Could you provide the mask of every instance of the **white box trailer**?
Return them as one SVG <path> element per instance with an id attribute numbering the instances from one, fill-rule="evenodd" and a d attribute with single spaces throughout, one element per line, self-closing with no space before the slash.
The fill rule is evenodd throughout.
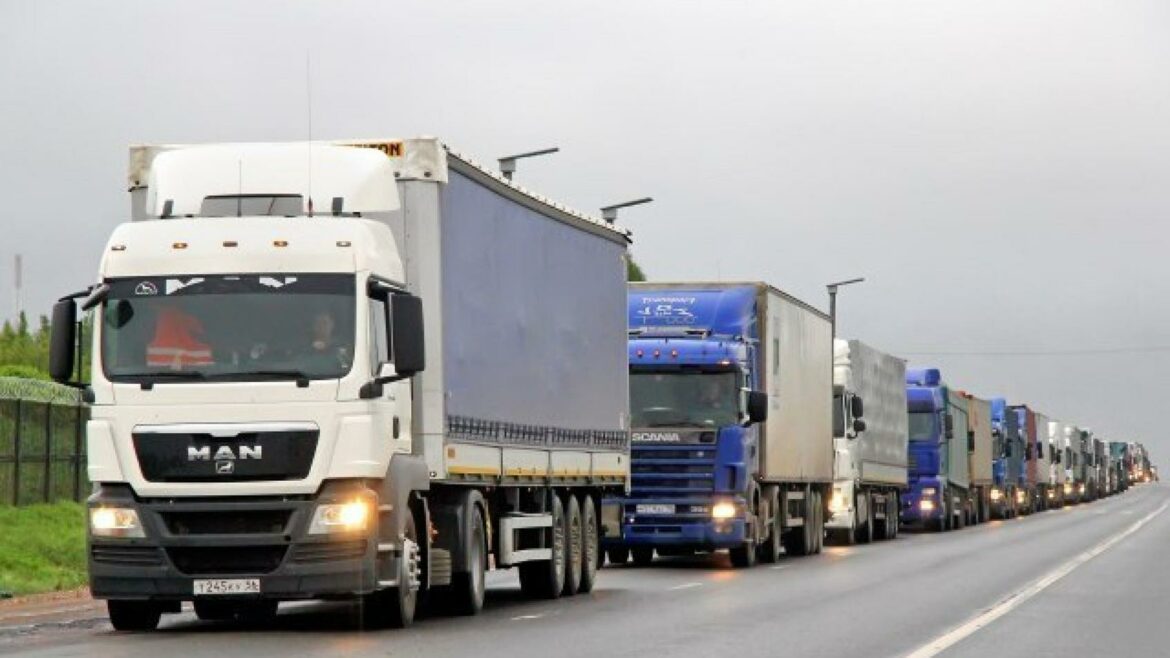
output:
<path id="1" fill-rule="evenodd" d="M 833 539 L 841 543 L 868 542 L 875 538 L 891 539 L 896 536 L 900 493 L 906 489 L 908 480 L 908 427 L 905 361 L 882 352 L 858 340 L 835 339 L 834 344 L 834 406 L 835 478 L 830 507 L 831 516 L 826 525 Z"/>
<path id="2" fill-rule="evenodd" d="M 93 419 L 89 425 L 89 475 L 98 487 L 89 507 L 103 524 L 112 509 L 138 520 L 136 546 L 151 553 L 150 567 L 110 561 L 102 546 L 122 546 L 123 536 L 91 523 L 90 585 L 96 598 L 107 598 L 116 628 L 150 628 L 183 600 L 194 600 L 201 616 L 274 610 L 280 600 L 362 596 L 374 617 L 395 626 L 411 623 L 419 591 L 434 590 L 455 609 L 473 614 L 482 604 L 485 566 L 520 566 L 523 590 L 547 598 L 591 589 L 596 572 L 603 497 L 625 492 L 629 475 L 625 262 L 629 233 L 521 188 L 431 138 L 356 142 L 133 147 L 129 173 L 133 222 L 117 227 L 103 257 L 99 284 L 54 308 L 55 326 L 69 327 L 75 297 L 100 313 L 93 352 Z M 254 522 L 249 548 L 231 549 L 217 530 Z M 179 513 L 199 515 L 204 532 L 172 537 Z M 203 599 L 201 592 L 245 592 L 248 599 Z M 54 363 L 69 365 L 74 355 L 62 348 Z M 312 350 L 327 349 L 324 367 Z"/>

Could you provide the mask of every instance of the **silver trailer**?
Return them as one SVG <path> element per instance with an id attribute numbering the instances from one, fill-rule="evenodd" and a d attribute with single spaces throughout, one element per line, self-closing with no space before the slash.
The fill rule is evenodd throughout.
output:
<path id="1" fill-rule="evenodd" d="M 994 483 L 992 458 L 994 441 L 992 431 L 990 402 L 965 393 L 968 405 L 968 428 L 967 441 L 970 484 L 970 493 L 972 504 L 971 515 L 968 521 L 972 524 L 985 522 L 990 519 L 991 504 L 990 497 Z"/>
<path id="2" fill-rule="evenodd" d="M 905 361 L 882 352 L 858 340 L 834 340 L 834 437 L 836 454 L 834 486 L 829 508 L 831 515 L 826 525 L 831 538 L 840 543 L 868 542 L 875 538 L 891 539 L 896 536 L 900 493 L 906 490 L 908 479 L 908 427 Z"/>

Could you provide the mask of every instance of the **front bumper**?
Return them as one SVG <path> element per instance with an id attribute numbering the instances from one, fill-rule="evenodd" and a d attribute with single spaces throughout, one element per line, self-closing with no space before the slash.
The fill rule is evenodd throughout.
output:
<path id="1" fill-rule="evenodd" d="M 737 500 L 737 505 L 741 510 L 740 515 L 728 519 L 714 520 L 708 517 L 692 514 L 666 515 L 640 514 L 635 512 L 636 504 L 624 500 L 620 536 L 603 538 L 602 544 L 606 547 L 659 547 L 692 548 L 698 550 L 716 550 L 740 546 L 748 540 L 748 522 L 742 510 L 742 502 Z M 692 504 L 708 505 L 692 501 Z"/>
<path id="2" fill-rule="evenodd" d="M 369 593 L 379 586 L 378 570 L 397 575 L 400 551 L 388 550 L 379 561 L 376 526 L 359 535 L 308 536 L 308 526 L 320 497 L 265 498 L 261 499 L 136 500 L 128 487 L 105 487 L 89 500 L 90 507 L 109 505 L 136 509 L 146 536 L 138 539 L 89 537 L 88 560 L 92 595 L 97 599 L 192 600 L 195 579 L 259 579 L 261 598 L 284 600 L 350 597 Z"/>

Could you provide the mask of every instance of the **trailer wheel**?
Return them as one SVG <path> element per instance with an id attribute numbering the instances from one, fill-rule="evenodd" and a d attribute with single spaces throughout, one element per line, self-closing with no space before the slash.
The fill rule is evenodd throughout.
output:
<path id="1" fill-rule="evenodd" d="M 759 547 L 759 560 L 768 564 L 773 564 L 779 561 L 783 548 L 781 541 L 782 529 L 782 515 L 778 503 L 772 505 L 773 513 L 772 523 L 770 525 L 770 532 L 766 542 Z"/>
<path id="2" fill-rule="evenodd" d="M 585 593 L 591 592 L 596 582 L 598 565 L 600 561 L 599 536 L 595 505 L 591 496 L 583 494 L 580 502 L 582 530 L 581 540 L 582 568 L 578 592 Z"/>
<path id="3" fill-rule="evenodd" d="M 619 566 L 627 564 L 630 556 L 628 548 L 622 547 L 615 548 L 610 548 L 606 550 L 606 555 L 610 565 Z"/>
<path id="4" fill-rule="evenodd" d="M 856 533 L 857 543 L 866 544 L 871 543 L 874 538 L 874 531 L 875 515 L 873 507 L 873 500 L 868 493 L 864 493 L 856 499 L 864 503 L 865 512 L 863 522 L 858 524 L 856 528 Z"/>
<path id="5" fill-rule="evenodd" d="M 148 631 L 156 629 L 161 619 L 162 611 L 160 605 L 147 601 L 119 600 L 107 600 L 107 610 L 110 621 L 115 630 L 122 631 Z"/>
<path id="6" fill-rule="evenodd" d="M 544 546 L 551 549 L 550 559 L 522 563 L 519 568 L 520 583 L 522 592 L 530 597 L 546 599 L 554 599 L 560 596 L 564 587 L 566 566 L 564 510 L 559 497 L 554 493 L 549 495 L 551 520 L 551 526 L 545 532 Z"/>
<path id="7" fill-rule="evenodd" d="M 571 596 L 577 593 L 580 585 L 583 568 L 583 559 L 582 540 L 583 532 L 581 511 L 577 499 L 571 492 L 566 492 L 563 503 L 566 509 L 565 520 L 565 573 L 563 591 L 563 596 Z"/>
<path id="8" fill-rule="evenodd" d="M 482 609 L 485 596 L 486 543 L 483 514 L 480 506 L 472 502 L 468 511 L 469 524 L 467 542 L 467 561 L 471 570 L 467 572 L 452 574 L 452 580 L 448 595 L 451 610 L 459 615 L 470 616 L 478 614 Z"/>

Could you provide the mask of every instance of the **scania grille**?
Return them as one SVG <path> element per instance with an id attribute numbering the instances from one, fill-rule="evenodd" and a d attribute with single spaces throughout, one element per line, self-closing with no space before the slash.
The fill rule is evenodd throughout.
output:
<path id="1" fill-rule="evenodd" d="M 714 445 L 702 444 L 636 445 L 632 446 L 631 461 L 631 498 L 651 497 L 658 501 L 708 495 L 714 490 L 714 475 L 716 452 Z"/>

